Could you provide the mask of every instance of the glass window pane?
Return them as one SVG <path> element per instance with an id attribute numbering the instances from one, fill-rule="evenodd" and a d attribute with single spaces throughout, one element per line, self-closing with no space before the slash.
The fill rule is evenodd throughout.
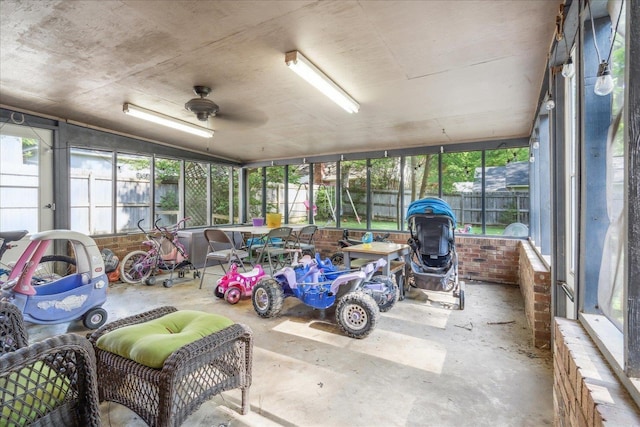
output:
<path id="1" fill-rule="evenodd" d="M 181 161 L 168 159 L 156 158 L 154 171 L 155 175 L 154 186 L 155 211 L 156 219 L 160 219 L 159 224 L 168 225 L 177 223 L 180 212 L 180 175 Z"/>
<path id="2" fill-rule="evenodd" d="M 404 177 L 405 181 L 405 207 L 411 202 L 427 197 L 438 197 L 439 192 L 438 183 L 438 154 L 429 154 L 427 155 L 410 156 L 405 158 L 405 170 Z"/>
<path id="3" fill-rule="evenodd" d="M 342 209 L 341 216 L 341 228 L 366 229 L 367 207 L 366 180 L 366 160 L 356 160 L 354 161 L 343 161 L 340 163 L 341 167 L 341 204 Z"/>
<path id="4" fill-rule="evenodd" d="M 142 219 L 140 226 L 145 230 L 149 230 L 153 225 L 151 214 L 151 157 L 145 156 L 123 154 L 117 153 L 116 186 L 116 208 L 117 233 L 139 232 L 138 223 Z"/>
<path id="5" fill-rule="evenodd" d="M 311 205 L 308 200 L 309 188 L 309 170 L 308 165 L 291 165 L 287 167 L 289 172 L 288 201 L 289 205 L 287 209 L 289 223 L 308 223 L 308 210 Z M 268 171 L 268 188 L 271 180 Z M 268 202 L 268 211 L 273 202 Z"/>
<path id="6" fill-rule="evenodd" d="M 328 163 L 319 163 L 314 165 L 314 194 L 315 200 L 314 204 L 316 209 L 315 223 L 326 227 L 336 227 L 336 174 L 337 162 L 330 162 Z"/>
<path id="7" fill-rule="evenodd" d="M 186 224 L 187 227 L 207 226 L 210 222 L 207 206 L 208 195 L 208 190 L 207 185 L 209 164 L 193 162 L 185 162 L 185 196 L 184 200 L 185 206 L 185 216 L 191 218 Z"/>
<path id="8" fill-rule="evenodd" d="M 450 206 L 456 215 L 457 225 L 457 232 L 482 234 L 482 163 L 480 151 L 449 153 L 442 154 L 442 186 L 443 198 Z"/>
<path id="9" fill-rule="evenodd" d="M 625 206 L 625 163 L 626 149 L 624 141 L 624 84 L 625 62 L 625 48 L 624 37 L 617 36 L 612 55 L 612 74 L 615 83 L 612 95 L 612 104 L 613 116 L 611 121 L 612 133 L 610 130 L 606 150 L 606 200 L 609 225 L 606 232 L 600 265 L 600 271 L 598 283 L 598 303 L 604 314 L 622 331 L 624 326 L 624 301 L 625 251 L 627 231 L 624 218 Z"/>
<path id="10" fill-rule="evenodd" d="M 233 194 L 233 223 L 240 223 L 240 215 L 239 217 L 240 209 L 239 197 L 240 191 L 239 179 L 240 169 L 238 168 L 232 168 L 233 180 L 233 188 L 232 186 Z"/>
<path id="11" fill-rule="evenodd" d="M 248 188 L 247 201 L 248 210 L 247 217 L 250 221 L 253 218 L 264 218 L 264 215 L 262 211 L 262 168 L 249 168 L 247 171 Z"/>
<path id="12" fill-rule="evenodd" d="M 230 202 L 234 200 L 233 197 L 235 192 L 231 193 L 230 183 L 232 167 L 213 164 L 211 166 L 211 186 L 212 224 L 228 224 L 233 222 L 231 216 L 231 206 Z"/>
<path id="13" fill-rule="evenodd" d="M 284 222 L 284 215 L 286 208 L 284 202 L 284 166 L 273 166 L 266 168 L 266 192 L 265 197 L 266 201 L 267 213 L 274 214 L 281 214 L 281 223 Z M 301 197 L 300 204 L 305 197 L 304 193 Z M 296 212 L 290 212 L 290 214 L 296 214 Z"/>
<path id="14" fill-rule="evenodd" d="M 400 205 L 400 172 L 401 162 L 399 157 L 393 158 L 384 158 L 371 160 L 371 195 L 372 201 L 371 224 L 371 229 L 397 230 L 402 228 L 399 222 L 403 215 L 399 211 Z"/>
<path id="15" fill-rule="evenodd" d="M 35 137 L 20 136 L 9 131 L 0 134 L 0 202 L 0 230 L 13 230 L 26 229 L 33 233 L 39 231 L 39 139 Z"/>
<path id="16" fill-rule="evenodd" d="M 489 150 L 485 152 L 485 211 L 486 235 L 507 235 L 517 237 L 528 237 L 529 175 L 529 148 L 518 148 L 516 149 L 509 149 Z"/>
<path id="17" fill-rule="evenodd" d="M 70 226 L 72 230 L 91 235 L 109 234 L 114 233 L 113 226 L 113 153 L 104 151 L 82 149 L 78 148 L 72 148 L 70 154 Z"/>

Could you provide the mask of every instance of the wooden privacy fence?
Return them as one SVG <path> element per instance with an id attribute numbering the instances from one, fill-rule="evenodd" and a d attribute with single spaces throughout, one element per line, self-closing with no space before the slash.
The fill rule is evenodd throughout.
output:
<path id="1" fill-rule="evenodd" d="M 514 191 L 512 192 L 491 192 L 485 194 L 485 217 L 486 225 L 507 225 L 517 221 L 528 225 L 529 219 L 529 193 L 525 191 Z M 455 214 L 459 224 L 482 224 L 482 192 L 464 192 L 453 194 L 446 194 L 442 197 L 451 207 Z M 373 212 L 372 219 L 380 221 L 394 221 L 400 217 L 399 206 L 399 195 L 397 191 L 389 190 L 374 190 L 371 195 Z M 366 209 L 364 193 L 353 188 L 351 192 L 358 214 L 362 216 Z M 342 206 L 343 215 L 354 216 L 353 209 L 350 204 L 343 201 Z M 406 211 L 412 200 L 410 193 L 404 193 L 404 206 Z"/>

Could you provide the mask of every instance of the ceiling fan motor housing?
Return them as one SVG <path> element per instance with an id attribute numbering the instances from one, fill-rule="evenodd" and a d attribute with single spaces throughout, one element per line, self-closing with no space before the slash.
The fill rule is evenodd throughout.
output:
<path id="1" fill-rule="evenodd" d="M 185 105 L 186 109 L 196 114 L 199 121 L 207 121 L 209 116 L 215 116 L 219 110 L 219 106 L 211 100 L 204 98 L 211 92 L 210 88 L 203 86 L 194 86 L 194 92 L 201 97 L 199 98 L 195 98 L 188 101 Z"/>

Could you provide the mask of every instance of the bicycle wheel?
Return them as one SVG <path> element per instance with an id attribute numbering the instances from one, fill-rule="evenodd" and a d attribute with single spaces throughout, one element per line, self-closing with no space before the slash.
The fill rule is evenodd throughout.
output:
<path id="1" fill-rule="evenodd" d="M 151 275 L 152 269 L 151 260 L 147 252 L 140 250 L 131 252 L 124 257 L 120 264 L 120 277 L 125 283 L 135 284 L 143 282 Z"/>
<path id="2" fill-rule="evenodd" d="M 43 256 L 38 264 L 33 276 L 33 285 L 39 285 L 53 281 L 65 276 L 75 273 L 76 260 L 71 257 L 63 255 L 46 255 L 48 256 Z"/>

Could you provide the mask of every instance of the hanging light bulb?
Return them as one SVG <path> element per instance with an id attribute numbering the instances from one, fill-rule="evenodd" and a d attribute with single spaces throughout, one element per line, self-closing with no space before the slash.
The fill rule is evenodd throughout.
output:
<path id="1" fill-rule="evenodd" d="M 535 161 L 535 156 L 533 152 L 534 151 L 530 151 L 530 155 L 529 160 L 530 163 L 534 163 Z"/>
<path id="2" fill-rule="evenodd" d="M 609 65 L 606 61 L 602 61 L 599 66 L 596 83 L 595 82 L 594 93 L 600 96 L 605 96 L 609 94 L 613 91 L 614 83 L 610 72 Z"/>
<path id="3" fill-rule="evenodd" d="M 563 64 L 562 71 L 562 76 L 566 78 L 570 78 L 574 76 L 575 72 L 575 69 L 571 56 L 570 56 L 565 64 Z"/>
<path id="4" fill-rule="evenodd" d="M 548 92 L 547 95 L 545 103 L 545 109 L 549 111 L 555 108 L 555 102 L 550 92 Z"/>

